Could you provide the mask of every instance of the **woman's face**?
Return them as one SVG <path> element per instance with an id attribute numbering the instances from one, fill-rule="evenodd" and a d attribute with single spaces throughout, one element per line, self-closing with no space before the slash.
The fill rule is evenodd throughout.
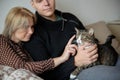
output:
<path id="1" fill-rule="evenodd" d="M 28 19 L 28 26 L 27 27 L 23 27 L 19 28 L 16 30 L 15 31 L 12 35 L 11 40 L 12 40 L 17 43 L 21 41 L 25 41 L 25 42 L 30 40 L 30 38 L 34 31 L 33 26 L 33 19 Z"/>

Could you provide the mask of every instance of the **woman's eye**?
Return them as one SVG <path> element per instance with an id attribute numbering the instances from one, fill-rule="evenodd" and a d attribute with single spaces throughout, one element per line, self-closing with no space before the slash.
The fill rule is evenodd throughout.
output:
<path id="1" fill-rule="evenodd" d="M 43 1 L 41 0 L 37 0 L 38 1 L 35 1 L 39 3 Z"/>

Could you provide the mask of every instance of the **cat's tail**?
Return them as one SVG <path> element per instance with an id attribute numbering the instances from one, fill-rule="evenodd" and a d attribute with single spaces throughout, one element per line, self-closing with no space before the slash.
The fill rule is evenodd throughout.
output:
<path id="1" fill-rule="evenodd" d="M 110 44 L 111 46 L 112 42 L 112 38 L 113 39 L 116 37 L 113 35 L 109 35 L 106 40 L 105 44 Z"/>

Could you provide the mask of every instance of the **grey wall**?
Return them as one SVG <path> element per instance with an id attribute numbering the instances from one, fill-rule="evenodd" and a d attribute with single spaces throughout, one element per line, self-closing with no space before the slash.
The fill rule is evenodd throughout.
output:
<path id="1" fill-rule="evenodd" d="M 63 11 L 68 11 L 73 13 L 85 24 L 87 24 L 95 22 L 100 20 L 109 21 L 113 20 L 120 19 L 120 5 L 119 7 L 120 3 L 120 0 L 73 0 L 75 1 L 71 0 L 64 0 L 60 1 L 62 0 L 57 0 L 57 8 L 62 10 Z M 67 3 L 67 5 L 65 4 L 63 3 Z"/>
<path id="2" fill-rule="evenodd" d="M 84 25 L 96 22 L 97 21 L 103 20 L 107 22 L 114 20 L 118 20 L 119 19 L 120 21 L 120 0 L 56 0 L 56 8 L 62 11 L 70 12 L 74 14 L 82 21 Z M 33 11 L 34 13 L 34 9 L 33 9 L 30 4 L 30 0 L 0 0 L 0 33 L 1 33 L 3 29 L 4 23 L 5 18 L 9 10 L 10 9 L 15 6 L 23 6 Z"/>

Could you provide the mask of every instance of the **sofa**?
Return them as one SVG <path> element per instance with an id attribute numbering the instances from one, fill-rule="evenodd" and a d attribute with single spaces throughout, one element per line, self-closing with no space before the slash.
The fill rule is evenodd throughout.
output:
<path id="1" fill-rule="evenodd" d="M 78 76 L 80 79 L 81 80 L 120 80 L 120 58 L 119 56 L 116 66 L 110 66 L 100 65 L 96 66 L 86 69 L 81 72 L 80 73 Z M 112 44 L 112 45 L 118 53 L 120 57 L 120 20 L 119 23 L 112 22 L 108 23 L 104 21 L 100 21 L 98 22 L 84 26 L 87 28 L 85 29 L 93 28 L 95 32 L 94 34 L 96 38 L 100 41 L 100 44 L 104 43 L 108 35 L 112 34 L 117 38 L 113 39 Z"/>
<path id="2" fill-rule="evenodd" d="M 80 72 L 79 76 L 78 76 L 80 80 L 120 80 L 120 57 L 117 62 L 116 66 L 106 66 L 102 65 L 96 66 L 86 69 L 81 72 Z M 104 43 L 108 35 L 112 34 L 116 36 L 117 37 L 113 40 L 112 45 L 118 53 L 120 56 L 120 30 L 119 32 L 120 28 L 120 25 L 113 24 L 109 23 L 107 23 L 104 21 L 100 21 L 89 25 L 84 26 L 87 28 L 85 29 L 93 28 L 95 32 L 94 34 L 96 38 L 100 41 L 101 44 Z M 0 66 L 0 80 L 6 80 L 5 78 L 11 75 L 10 73 L 14 74 L 19 73 L 15 71 L 14 73 L 14 69 L 6 66 L 7 68 L 5 70 L 2 68 L 6 68 L 1 65 Z M 38 80 L 43 80 L 41 79 L 35 79 Z M 31 74 L 30 71 L 29 74 Z M 21 70 L 16 70 L 19 71 Z M 13 75 L 12 77 L 14 77 Z M 27 72 L 28 74 L 28 71 Z"/>

